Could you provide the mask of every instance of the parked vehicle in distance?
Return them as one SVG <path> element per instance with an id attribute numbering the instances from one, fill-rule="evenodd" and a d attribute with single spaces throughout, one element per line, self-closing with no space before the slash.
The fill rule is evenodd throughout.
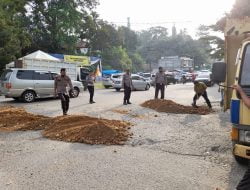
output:
<path id="1" fill-rule="evenodd" d="M 145 80 L 151 84 L 152 82 L 152 78 L 153 74 L 149 73 L 143 73 L 139 76 L 142 76 Z"/>
<path id="2" fill-rule="evenodd" d="M 175 73 L 173 72 L 166 72 L 167 82 L 167 84 L 172 84 L 170 83 L 175 84 L 177 83 L 177 79 L 175 77 Z"/>
<path id="3" fill-rule="evenodd" d="M 113 83 L 111 79 L 111 76 L 107 75 L 103 75 L 102 80 L 103 86 L 107 89 L 111 87 L 112 87 L 112 83 Z"/>
<path id="4" fill-rule="evenodd" d="M 211 75 L 207 73 L 203 73 L 199 74 L 196 78 L 195 81 L 202 82 L 203 82 L 209 87 L 213 86 L 213 83 L 211 79 Z"/>
<path id="5" fill-rule="evenodd" d="M 21 100 L 29 103 L 35 101 L 36 98 L 46 98 L 54 96 L 54 79 L 58 74 L 54 72 L 44 71 L 38 70 L 34 70 L 20 69 L 15 68 L 11 69 L 8 69 L 4 71 L 0 78 L 0 90 L 3 95 L 7 98 L 12 98 L 16 100 Z M 79 93 L 83 91 L 83 86 L 81 82 L 76 81 L 72 81 L 74 97 L 78 97 Z"/>
<path id="6" fill-rule="evenodd" d="M 140 76 L 136 74 L 132 74 L 131 76 L 132 80 L 132 83 L 134 88 L 131 90 L 149 90 L 150 88 L 150 82 L 149 82 L 141 76 Z M 115 91 L 120 91 L 120 90 L 122 87 L 122 75 L 124 74 L 121 74 L 121 75 L 115 78 L 113 78 L 113 87 L 117 90 Z"/>
<path id="7" fill-rule="evenodd" d="M 113 82 L 111 78 L 112 76 L 113 74 L 113 76 L 117 74 L 118 74 L 118 75 L 122 73 L 121 71 L 117 70 L 103 70 L 102 73 L 102 80 L 103 86 L 107 89 L 111 87 L 112 87 Z"/>

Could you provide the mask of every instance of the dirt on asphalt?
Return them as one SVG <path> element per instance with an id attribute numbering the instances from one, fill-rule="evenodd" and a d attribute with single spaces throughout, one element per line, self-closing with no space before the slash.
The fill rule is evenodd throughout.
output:
<path id="1" fill-rule="evenodd" d="M 45 128 L 51 121 L 51 118 L 40 115 L 36 115 L 26 112 L 25 109 L 16 107 L 8 106 L 6 107 L 0 107 L 0 131 L 17 131 L 36 130 L 41 130 Z"/>
<path id="2" fill-rule="evenodd" d="M 53 126 L 48 127 L 47 126 L 43 132 L 43 135 L 48 138 L 55 140 L 60 140 L 68 142 L 77 142 L 91 144 L 105 144 L 109 145 L 118 144 L 123 144 L 132 135 L 128 131 L 129 127 L 129 123 L 124 122 L 116 120 L 99 119 L 87 116 L 81 116 L 73 115 L 71 116 L 63 116 L 54 118 Z"/>
<path id="3" fill-rule="evenodd" d="M 128 130 L 129 130 L 129 123 L 116 120 L 99 119 L 95 117 L 71 115 L 73 116 L 47 117 L 33 114 L 26 112 L 24 108 L 10 107 L 0 107 L 0 132 L 22 131 L 31 130 L 45 130 L 41 133 L 46 137 L 55 140 L 59 140 L 69 142 L 77 142 L 91 144 L 105 144 L 109 145 L 114 144 L 123 144 L 131 135 Z"/>
<path id="4" fill-rule="evenodd" d="M 171 113 L 178 114 L 194 114 L 205 115 L 209 114 L 214 111 L 213 110 L 208 108 L 209 107 L 202 106 L 195 108 L 191 106 L 186 106 L 178 104 L 171 100 L 165 100 L 157 99 L 153 100 L 149 100 L 145 102 L 140 106 L 148 108 L 155 110 L 159 112 Z"/>

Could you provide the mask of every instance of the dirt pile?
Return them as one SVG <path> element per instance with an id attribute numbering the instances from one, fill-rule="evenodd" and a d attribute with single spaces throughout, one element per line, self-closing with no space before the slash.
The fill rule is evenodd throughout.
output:
<path id="1" fill-rule="evenodd" d="M 110 145 L 115 144 L 123 144 L 130 136 L 128 129 L 129 123 L 124 122 L 115 120 L 110 120 L 94 118 L 86 116 L 80 116 L 72 115 L 74 116 L 61 117 L 57 117 L 54 119 L 53 126 L 47 126 L 43 132 L 43 135 L 48 138 L 56 140 L 60 140 L 68 142 L 77 142 L 91 144 L 106 144 Z"/>
<path id="2" fill-rule="evenodd" d="M 7 131 L 14 131 L 37 130 L 44 130 L 42 134 L 46 137 L 51 139 L 64 141 L 69 142 L 76 142 L 92 144 L 123 144 L 131 135 L 128 131 L 130 124 L 125 122 L 114 120 L 101 119 L 85 116 L 76 116 L 76 115 L 52 118 L 39 115 L 35 115 L 27 112 L 22 108 L 10 107 L 0 107 L 0 132 Z"/>
<path id="3" fill-rule="evenodd" d="M 145 102 L 140 106 L 148 108 L 153 109 L 159 112 L 171 113 L 180 114 L 193 114 L 206 115 L 214 111 L 212 111 L 212 110 L 207 107 L 202 106 L 197 108 L 193 108 L 192 106 L 186 106 L 178 104 L 170 100 L 162 100 L 159 99 L 155 100 L 150 100 Z"/>
<path id="4" fill-rule="evenodd" d="M 16 131 L 21 130 L 19 131 L 34 130 L 39 130 L 44 129 L 47 124 L 51 122 L 51 118 L 39 115 L 35 115 L 30 113 L 28 113 L 22 108 L 20 108 L 8 106 L 9 107 L 0 107 L 0 131 Z"/>

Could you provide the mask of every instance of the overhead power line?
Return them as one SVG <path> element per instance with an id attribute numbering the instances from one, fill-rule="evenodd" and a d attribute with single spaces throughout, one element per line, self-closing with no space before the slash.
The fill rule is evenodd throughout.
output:
<path id="1" fill-rule="evenodd" d="M 168 21 L 164 22 L 130 22 L 131 25 L 157 25 L 170 24 L 185 23 L 190 23 L 193 21 Z M 111 22 L 109 23 L 116 24 L 127 24 L 127 22 Z"/>

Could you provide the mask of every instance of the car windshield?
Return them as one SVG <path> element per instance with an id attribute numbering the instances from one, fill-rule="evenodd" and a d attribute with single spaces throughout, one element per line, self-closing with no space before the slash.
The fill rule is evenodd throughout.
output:
<path id="1" fill-rule="evenodd" d="M 250 86 L 250 74 L 249 76 L 250 68 L 250 45 L 248 45 L 246 50 L 245 53 L 243 63 L 241 70 L 240 84 L 243 86 Z"/>

